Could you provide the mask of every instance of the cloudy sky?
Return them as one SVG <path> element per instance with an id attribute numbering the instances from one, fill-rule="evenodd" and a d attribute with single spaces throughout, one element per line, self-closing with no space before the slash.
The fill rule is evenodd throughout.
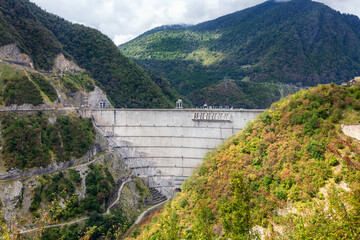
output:
<path id="1" fill-rule="evenodd" d="M 213 19 L 229 13 L 256 5 L 266 0 L 203 0 L 199 1 L 189 0 L 59 0 L 31 0 L 43 9 L 60 16 L 70 21 L 96 28 L 113 39 L 116 44 L 123 43 L 132 39 L 144 32 L 158 26 L 169 24 L 194 24 Z M 360 0 L 317 0 L 341 12 L 354 14 L 360 16 Z"/>

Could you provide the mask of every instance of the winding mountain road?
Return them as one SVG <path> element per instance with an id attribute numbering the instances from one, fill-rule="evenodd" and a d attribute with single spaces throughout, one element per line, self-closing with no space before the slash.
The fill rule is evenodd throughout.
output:
<path id="1" fill-rule="evenodd" d="M 76 220 L 72 220 L 74 221 L 58 224 L 45 226 L 42 228 L 48 229 L 46 228 L 51 228 L 62 227 L 67 225 L 71 225 L 77 223 L 83 222 L 89 219 L 90 218 L 87 217 L 79 219 Z M 41 229 L 39 228 L 33 228 L 35 229 L 22 230 L 18 233 L 22 234 L 29 233 L 33 232 L 38 231 Z"/>
<path id="2" fill-rule="evenodd" d="M 129 179 L 125 181 L 124 181 L 120 187 L 118 193 L 117 199 L 107 208 L 106 213 L 108 214 L 110 211 L 111 207 L 113 207 L 120 199 L 122 190 L 126 183 L 133 181 L 131 180 L 133 179 Z"/>
<path id="3" fill-rule="evenodd" d="M 88 217 L 84 217 L 79 219 L 64 223 L 51 225 L 44 226 L 43 228 L 47 229 L 48 228 L 52 228 L 61 227 L 74 224 L 77 223 L 83 222 L 89 219 Z M 120 187 L 118 191 L 118 195 L 116 200 L 109 206 L 104 214 L 108 214 L 110 211 L 111 207 L 113 207 L 120 199 L 122 190 L 126 183 L 133 181 L 131 180 L 133 179 L 129 179 L 125 181 L 124 181 Z M 25 230 L 20 230 L 19 233 L 22 234 L 34 232 L 40 230 L 40 228 L 35 228 L 31 229 Z"/>

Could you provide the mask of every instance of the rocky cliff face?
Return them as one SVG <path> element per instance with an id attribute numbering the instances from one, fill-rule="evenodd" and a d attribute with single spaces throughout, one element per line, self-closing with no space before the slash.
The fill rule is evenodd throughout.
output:
<path id="1" fill-rule="evenodd" d="M 79 173 L 82 182 L 76 186 L 75 192 L 79 200 L 83 199 L 86 194 L 86 187 L 85 180 L 89 171 L 89 164 L 101 165 L 107 168 L 116 182 L 122 179 L 129 179 L 130 173 L 126 166 L 124 161 L 117 151 L 114 150 L 107 138 L 105 138 L 102 132 L 97 132 L 96 139 L 94 146 L 90 151 L 81 158 L 73 161 L 73 165 L 68 163 L 60 168 L 54 169 L 52 166 L 45 169 L 33 169 L 30 175 L 24 173 L 20 174 L 19 171 L 12 171 L 18 173 L 9 177 L 16 177 L 11 179 L 0 181 L 0 208 L 3 217 L 11 226 L 15 226 L 18 229 L 24 228 L 29 229 L 36 227 L 34 215 L 30 210 L 35 198 L 36 190 L 47 184 L 45 179 L 50 179 L 55 175 L 61 172 L 65 175 L 69 174 L 70 168 Z M 122 208 L 124 212 L 124 215 L 129 217 L 129 221 L 137 215 L 133 213 L 138 213 L 143 206 L 140 199 L 139 191 L 148 191 L 142 183 L 137 183 L 143 187 L 128 193 L 124 194 L 125 199 L 121 199 L 121 207 L 117 203 L 117 208 Z M 40 205 L 41 209 L 49 210 L 46 202 L 42 201 Z M 141 181 L 139 178 L 135 181 Z M 123 208 L 124 204 L 127 208 Z"/>
<path id="2" fill-rule="evenodd" d="M 354 138 L 358 140 L 360 140 L 360 126 L 359 124 L 357 125 L 341 125 L 341 128 L 344 134 L 353 138 Z"/>
<path id="3" fill-rule="evenodd" d="M 22 54 L 16 44 L 9 44 L 11 45 L 7 45 L 0 48 L 0 60 L 25 66 L 32 68 L 34 68 L 34 65 L 32 59 L 27 55 L 23 53 Z"/>
<path id="4" fill-rule="evenodd" d="M 91 108 L 110 108 L 112 107 L 111 104 L 104 93 L 99 87 L 95 87 L 94 91 L 88 93 L 87 96 L 88 101 L 87 102 L 87 106 Z"/>
<path id="5" fill-rule="evenodd" d="M 70 72 L 74 73 L 79 72 L 84 70 L 79 67 L 72 61 L 67 60 L 63 54 L 59 54 L 56 58 L 54 62 L 53 72 Z"/>
<path id="6" fill-rule="evenodd" d="M 58 92 L 59 97 L 61 106 L 66 107 L 80 107 L 101 108 L 111 108 L 112 106 L 110 102 L 107 97 L 100 88 L 96 86 L 93 91 L 88 92 L 84 91 L 80 91 L 73 93 L 66 92 L 68 93 L 63 92 L 61 88 L 57 87 L 56 88 Z"/>

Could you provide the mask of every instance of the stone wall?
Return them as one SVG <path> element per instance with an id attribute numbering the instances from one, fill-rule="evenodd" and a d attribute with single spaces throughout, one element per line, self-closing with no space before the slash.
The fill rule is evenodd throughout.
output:
<path id="1" fill-rule="evenodd" d="M 201 163 L 205 154 L 221 144 L 227 138 L 238 132 L 245 127 L 245 125 L 264 110 L 223 110 L 201 109 L 167 109 L 169 110 L 127 109 L 98 110 L 82 109 L 81 113 L 83 117 L 92 117 L 96 125 L 103 130 L 108 138 L 115 142 L 116 148 L 125 160 L 126 164 L 132 171 L 133 175 L 141 177 L 148 186 L 156 188 L 168 197 L 172 196 L 177 188 L 180 188 L 182 182 L 192 174 L 193 169 Z"/>

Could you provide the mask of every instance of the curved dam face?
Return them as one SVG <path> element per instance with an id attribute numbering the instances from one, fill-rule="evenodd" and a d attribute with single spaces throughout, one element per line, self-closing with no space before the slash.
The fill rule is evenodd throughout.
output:
<path id="1" fill-rule="evenodd" d="M 264 110 L 231 110 L 199 109 L 172 109 L 160 110 L 138 109 L 116 109 L 92 110 L 82 110 L 83 117 L 92 117 L 96 125 L 104 131 L 107 137 L 113 141 L 133 174 L 142 178 L 149 187 L 157 188 L 161 192 L 168 197 L 172 197 L 176 190 L 180 189 L 181 183 L 192 174 L 192 170 L 201 163 L 205 154 L 220 144 L 227 138 L 243 129 L 247 123 L 252 120 Z"/>

